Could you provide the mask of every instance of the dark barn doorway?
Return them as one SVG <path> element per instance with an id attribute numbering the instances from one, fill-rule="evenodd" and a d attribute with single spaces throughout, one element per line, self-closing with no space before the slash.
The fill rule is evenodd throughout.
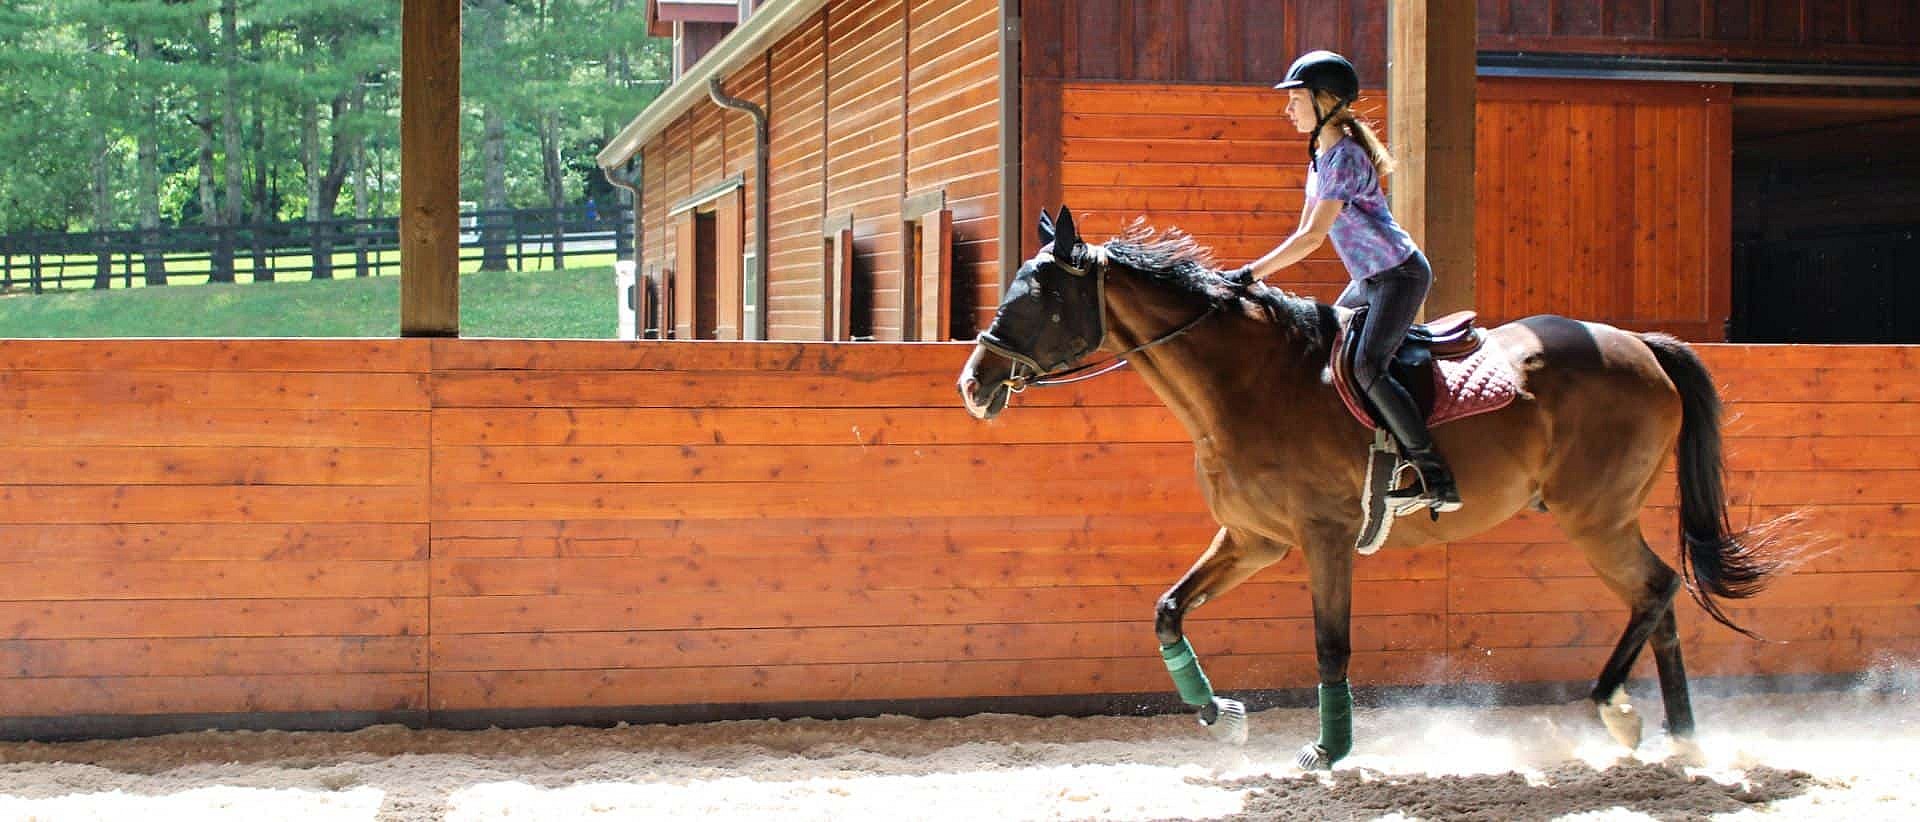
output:
<path id="1" fill-rule="evenodd" d="M 1858 92 L 1812 89 L 1784 94 L 1776 90 L 1736 96 L 1734 106 L 1733 281 L 1729 341 L 1752 343 L 1920 343 L 1920 97 L 1860 96 Z"/>

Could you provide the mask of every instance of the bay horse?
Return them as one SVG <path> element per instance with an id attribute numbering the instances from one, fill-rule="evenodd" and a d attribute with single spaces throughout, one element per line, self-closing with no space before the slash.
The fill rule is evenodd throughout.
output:
<path id="1" fill-rule="evenodd" d="M 1157 234 L 1139 224 L 1103 246 L 1081 241 L 1065 206 L 1056 220 L 1040 216 L 1041 251 L 1021 266 L 957 380 L 965 406 L 978 419 L 1004 411 L 1012 391 L 1094 365 L 1082 363 L 1095 349 L 1126 359 L 1183 425 L 1194 443 L 1199 486 L 1220 530 L 1189 571 L 1155 603 L 1155 625 L 1165 662 L 1183 701 L 1199 709 L 1199 721 L 1221 740 L 1245 741 L 1245 705 L 1214 694 L 1182 630 L 1183 618 L 1297 548 L 1309 570 L 1319 687 L 1320 736 L 1299 753 L 1303 769 L 1329 768 L 1352 750 L 1351 692 L 1348 682 L 1352 580 L 1367 440 L 1321 375 L 1343 310 L 1267 287 L 1232 283 L 1209 266 L 1209 251 L 1177 231 Z M 1630 749 L 1640 742 L 1642 721 L 1623 686 L 1642 647 L 1652 644 L 1670 736 L 1687 746 L 1694 726 L 1672 602 L 1685 586 L 1711 617 L 1739 631 L 1717 600 L 1753 596 L 1784 563 L 1768 525 L 1736 532 L 1727 524 L 1718 392 L 1698 355 L 1676 338 L 1554 316 L 1534 316 L 1489 329 L 1487 342 L 1511 360 L 1524 390 L 1502 409 L 1448 423 L 1432 433 L 1456 474 L 1465 507 L 1439 517 L 1405 516 L 1391 529 L 1386 549 L 1465 540 L 1530 507 L 1549 512 L 1601 579 L 1631 609 L 1625 630 L 1598 675 L 1591 697 L 1607 730 Z M 1660 479 L 1665 458 L 1677 452 L 1683 543 L 1679 574 L 1648 547 L 1638 513 Z"/>

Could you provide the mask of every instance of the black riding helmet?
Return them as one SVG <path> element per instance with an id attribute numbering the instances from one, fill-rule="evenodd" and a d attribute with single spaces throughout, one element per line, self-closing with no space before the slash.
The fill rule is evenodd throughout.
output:
<path id="1" fill-rule="evenodd" d="M 1301 56 L 1292 63 L 1283 81 L 1275 86 L 1276 90 L 1302 87 L 1314 92 L 1324 91 L 1333 95 L 1338 101 L 1331 110 L 1322 113 L 1317 95 L 1311 96 L 1317 120 L 1309 141 L 1308 150 L 1310 167 L 1317 170 L 1317 144 L 1319 133 L 1326 123 L 1357 98 L 1360 88 L 1357 72 L 1349 60 L 1333 51 L 1315 50 Z"/>

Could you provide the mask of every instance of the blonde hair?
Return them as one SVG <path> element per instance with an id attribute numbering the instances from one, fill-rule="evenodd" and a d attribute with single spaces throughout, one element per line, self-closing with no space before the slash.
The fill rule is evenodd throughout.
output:
<path id="1" fill-rule="evenodd" d="M 1371 123 L 1357 114 L 1350 103 L 1330 118 L 1329 123 L 1339 126 L 1358 141 L 1368 154 L 1376 169 L 1376 173 L 1380 178 L 1389 175 L 1398 164 L 1379 137 Z M 1323 112 L 1338 104 L 1338 98 L 1326 91 L 1314 91 Z"/>

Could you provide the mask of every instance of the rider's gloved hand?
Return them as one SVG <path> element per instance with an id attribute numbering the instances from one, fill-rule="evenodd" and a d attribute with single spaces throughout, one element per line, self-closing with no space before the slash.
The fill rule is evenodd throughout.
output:
<path id="1" fill-rule="evenodd" d="M 1221 272 L 1223 277 L 1232 283 L 1242 286 L 1248 286 L 1254 282 L 1253 265 L 1246 265 L 1238 268 Z"/>

